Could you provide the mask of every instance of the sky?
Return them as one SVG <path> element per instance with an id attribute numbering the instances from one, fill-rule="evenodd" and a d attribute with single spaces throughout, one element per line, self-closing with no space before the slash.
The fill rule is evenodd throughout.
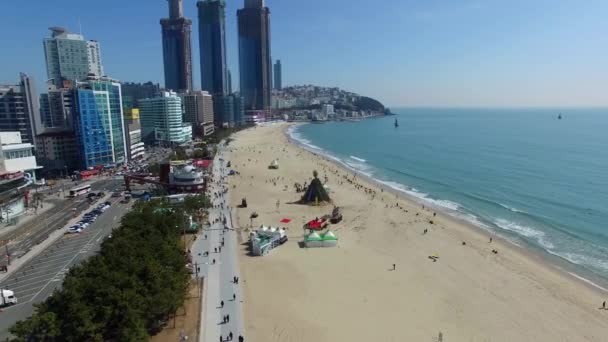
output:
<path id="1" fill-rule="evenodd" d="M 322 86 L 334 86 L 376 98 L 388 106 L 481 107 L 579 106 L 608 107 L 608 1 L 604 0 L 346 0 L 265 0 L 271 12 L 272 58 L 282 60 L 284 85 L 312 84 Z M 15 83 L 20 71 L 34 76 L 41 92 L 47 76 L 41 39 L 50 35 L 49 26 L 62 26 L 101 43 L 103 64 L 107 75 L 122 81 L 152 81 L 164 84 L 163 76 L 160 19 L 169 15 L 166 0 L 24 0 L 14 1 L 4 0 L 0 17 L 0 83 Z M 235 10 L 243 6 L 243 0 L 228 0 L 226 10 L 228 63 L 233 76 L 233 87 L 238 87 L 238 52 Z M 200 88 L 200 62 L 195 0 L 184 0 L 185 15 L 193 20 L 193 59 L 195 88 Z"/>

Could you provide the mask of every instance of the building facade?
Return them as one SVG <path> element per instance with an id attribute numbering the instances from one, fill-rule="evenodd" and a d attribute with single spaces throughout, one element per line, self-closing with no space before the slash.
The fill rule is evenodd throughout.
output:
<path id="1" fill-rule="evenodd" d="M 135 161 L 144 157 L 145 151 L 144 144 L 142 140 L 142 135 L 139 109 L 134 108 L 125 112 L 124 116 L 125 122 L 125 128 L 126 130 L 125 137 L 127 141 L 127 155 L 129 161 Z"/>
<path id="2" fill-rule="evenodd" d="M 89 74 L 99 77 L 104 75 L 100 49 L 100 44 L 96 41 L 86 41 L 82 35 L 70 33 L 65 28 L 55 27 L 51 27 L 52 34 L 50 38 L 45 38 L 43 42 L 44 47 L 47 71 L 49 82 L 59 88 L 64 88 L 64 81 L 70 81 L 73 83 L 87 78 Z"/>
<path id="3" fill-rule="evenodd" d="M 169 0 L 169 18 L 164 18 L 160 20 L 162 31 L 163 54 L 165 83 L 165 88 L 179 92 L 187 92 L 193 90 L 192 73 L 191 27 L 193 25 L 191 20 L 183 16 L 183 9 L 182 0 Z"/>
<path id="4" fill-rule="evenodd" d="M 217 127 L 233 127 L 245 125 L 245 112 L 244 99 L 237 94 L 232 94 L 218 97 L 219 102 L 215 103 L 216 116 L 215 117 L 215 123 Z"/>
<path id="5" fill-rule="evenodd" d="M 211 95 L 205 91 L 196 91 L 183 95 L 184 111 L 184 122 L 192 124 L 194 136 L 210 136 L 214 131 L 214 101 Z"/>
<path id="6" fill-rule="evenodd" d="M 48 175 L 59 176 L 66 176 L 72 172 L 81 169 L 79 144 L 73 131 L 60 131 L 54 132 L 47 130 L 36 137 L 36 157 L 39 163 L 43 168 L 43 172 Z"/>
<path id="7" fill-rule="evenodd" d="M 148 98 L 152 98 L 156 96 L 160 93 L 160 85 L 152 82 L 140 83 L 124 82 L 120 84 L 122 88 L 123 108 L 128 109 L 139 108 L 139 101 Z"/>
<path id="8" fill-rule="evenodd" d="M 240 93 L 244 100 L 246 110 L 268 110 L 271 105 L 272 66 L 271 59 L 270 32 L 270 10 L 264 4 L 264 0 L 245 0 L 245 7 L 237 11 L 238 23 L 239 49 L 240 83 Z"/>
<path id="9" fill-rule="evenodd" d="M 282 88 L 282 68 L 281 61 L 279 60 L 278 59 L 274 65 L 274 89 L 279 90 L 283 89 Z"/>
<path id="10" fill-rule="evenodd" d="M 127 152 L 121 94 L 121 85 L 117 81 L 105 77 L 101 78 L 90 78 L 85 82 L 81 83 L 76 90 L 75 96 L 77 113 L 74 124 L 76 136 L 80 151 L 81 167 L 85 169 L 103 166 L 111 166 L 123 164 L 127 161 Z"/>
<path id="11" fill-rule="evenodd" d="M 206 91 L 214 95 L 227 93 L 227 74 L 226 51 L 225 28 L 225 9 L 226 5 L 224 0 L 206 0 L 197 2 L 198 11 L 199 29 L 200 62 L 202 90 Z"/>
<path id="12" fill-rule="evenodd" d="M 161 92 L 159 96 L 154 98 L 146 99 L 140 101 L 140 114 L 142 130 L 142 137 L 145 143 L 151 144 L 164 145 L 182 144 L 192 141 L 192 125 L 183 122 L 182 99 L 174 92 L 169 92 Z"/>
<path id="13" fill-rule="evenodd" d="M 0 131 L 3 132 L 20 132 L 23 143 L 35 144 L 35 137 L 41 128 L 40 107 L 40 101 L 36 92 L 33 79 L 27 75 L 22 73 L 18 84 L 8 85 L 0 85 Z"/>
<path id="14" fill-rule="evenodd" d="M 37 165 L 36 158 L 34 155 L 34 145 L 30 143 L 26 143 L 22 141 L 20 132 L 16 131 L 17 132 L 0 132 L 0 146 L 1 150 L 0 161 L 0 174 L 8 173 L 23 172 L 29 174 L 31 179 L 36 179 L 36 170 L 41 169 L 41 167 Z"/>

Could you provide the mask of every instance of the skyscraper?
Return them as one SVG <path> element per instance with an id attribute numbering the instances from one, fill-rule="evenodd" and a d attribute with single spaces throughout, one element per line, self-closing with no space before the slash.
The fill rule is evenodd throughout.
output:
<path id="1" fill-rule="evenodd" d="M 245 0 L 245 8 L 237 10 L 238 23 L 239 45 L 240 87 L 246 110 L 266 110 L 270 108 L 271 104 L 271 97 L 272 69 L 271 58 L 269 9 L 264 4 L 264 0 Z"/>
<path id="2" fill-rule="evenodd" d="M 83 80 L 90 74 L 100 77 L 104 74 L 99 43 L 96 41 L 85 41 L 82 35 L 70 33 L 65 28 L 55 27 L 51 27 L 52 35 L 50 38 L 45 38 L 43 42 L 47 69 L 47 74 L 50 82 L 58 88 L 64 88 L 64 81 L 78 81 Z"/>
<path id="3" fill-rule="evenodd" d="M 278 59 L 274 65 L 274 89 L 279 90 L 283 89 L 282 88 L 282 68 L 281 61 L 279 60 Z"/>
<path id="4" fill-rule="evenodd" d="M 213 95 L 222 95 L 227 93 L 227 76 L 226 53 L 225 30 L 225 0 L 205 0 L 197 2 L 199 25 L 199 36 L 202 90 L 207 91 Z"/>
<path id="5" fill-rule="evenodd" d="M 169 18 L 162 18 L 160 22 L 162 29 L 163 51 L 165 82 L 165 87 L 174 91 L 183 92 L 191 91 L 193 87 L 192 78 L 191 32 L 192 21 L 190 19 L 183 17 L 183 11 L 182 0 L 168 0 L 169 4 Z"/>
<path id="6" fill-rule="evenodd" d="M 11 85 L 0 85 L 0 131 L 5 132 L 20 132 L 22 141 L 31 144 L 35 144 L 35 137 L 41 129 L 40 104 L 39 99 L 34 86 L 34 80 L 26 74 L 20 73 L 20 83 Z"/>

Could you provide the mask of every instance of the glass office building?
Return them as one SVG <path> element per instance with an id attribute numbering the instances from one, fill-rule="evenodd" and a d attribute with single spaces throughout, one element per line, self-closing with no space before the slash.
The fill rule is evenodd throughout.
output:
<path id="1" fill-rule="evenodd" d="M 121 96 L 121 88 L 119 83 L 105 78 L 98 78 L 79 85 L 76 90 L 77 114 L 74 124 L 81 157 L 81 165 L 84 169 L 102 166 L 112 166 L 126 163 L 126 145 L 124 123 Z"/>

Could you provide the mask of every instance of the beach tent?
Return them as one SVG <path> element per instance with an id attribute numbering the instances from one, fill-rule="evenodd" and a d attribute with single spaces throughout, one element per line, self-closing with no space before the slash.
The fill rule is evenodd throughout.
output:
<path id="1" fill-rule="evenodd" d="M 269 169 L 279 169 L 279 166 L 278 159 L 274 159 L 276 160 L 273 160 L 269 166 Z"/>
<path id="2" fill-rule="evenodd" d="M 338 240 L 334 233 L 330 231 L 327 231 L 326 233 L 321 236 L 321 237 L 323 241 L 323 247 L 333 247 L 337 246 L 337 244 Z"/>
<path id="3" fill-rule="evenodd" d="M 308 222 L 304 227 L 305 229 L 316 230 L 320 230 L 324 229 L 327 225 L 326 221 L 321 219 L 316 219 Z"/>
<path id="4" fill-rule="evenodd" d="M 305 237 L 304 241 L 307 248 L 315 248 L 322 247 L 323 241 L 321 237 L 315 232 L 313 232 L 306 236 Z"/>

